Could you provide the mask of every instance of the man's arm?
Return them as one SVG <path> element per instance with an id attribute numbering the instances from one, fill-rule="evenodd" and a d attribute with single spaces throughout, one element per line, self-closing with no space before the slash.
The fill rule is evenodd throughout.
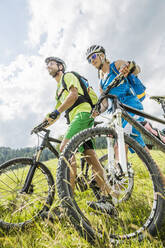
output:
<path id="1" fill-rule="evenodd" d="M 49 124 L 48 126 L 51 125 L 59 119 L 61 113 L 68 109 L 69 108 L 75 103 L 78 98 L 78 91 L 76 87 L 72 86 L 71 86 L 69 90 L 69 93 L 65 100 L 56 110 L 49 114 L 51 116 L 49 116 L 45 119 L 47 120 Z"/>
<path id="2" fill-rule="evenodd" d="M 63 103 L 61 104 L 57 110 L 60 112 L 58 113 L 61 113 L 65 111 L 69 108 L 75 103 L 78 98 L 78 91 L 76 87 L 72 86 L 71 86 L 69 90 L 69 94 Z"/>
<path id="3" fill-rule="evenodd" d="M 118 71 L 122 72 L 126 78 L 127 74 L 128 76 L 129 70 L 129 62 L 127 62 L 123 60 L 117 60 L 115 63 L 115 65 Z M 135 76 L 139 73 L 140 73 L 141 70 L 139 65 L 136 65 L 135 70 L 134 69 L 133 73 Z"/>
<path id="4" fill-rule="evenodd" d="M 108 99 L 106 98 L 102 101 L 101 106 L 100 112 L 102 113 L 106 111 L 108 107 Z M 102 88 L 100 86 L 99 90 L 101 94 L 104 92 Z"/>

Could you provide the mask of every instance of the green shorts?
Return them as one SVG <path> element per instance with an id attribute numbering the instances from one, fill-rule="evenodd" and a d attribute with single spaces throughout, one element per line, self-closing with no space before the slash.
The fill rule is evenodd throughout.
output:
<path id="1" fill-rule="evenodd" d="M 85 112 L 81 112 L 76 115 L 69 125 L 69 126 L 65 135 L 66 140 L 67 139 L 71 139 L 73 136 L 81 131 L 86 129 L 92 127 L 94 123 L 94 120 L 95 119 L 91 118 L 91 113 Z M 83 152 L 85 148 L 86 150 L 88 146 L 88 144 L 92 142 L 91 141 L 86 144 L 84 144 L 83 147 L 82 147 L 78 150 L 81 152 Z M 93 148 L 93 145 L 90 144 L 89 148 Z"/>

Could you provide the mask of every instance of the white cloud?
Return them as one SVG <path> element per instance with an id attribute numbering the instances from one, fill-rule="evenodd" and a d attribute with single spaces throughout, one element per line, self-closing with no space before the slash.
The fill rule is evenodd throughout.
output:
<path id="1" fill-rule="evenodd" d="M 102 44 L 107 50 L 107 55 L 111 60 L 122 59 L 134 60 L 141 65 L 142 71 L 140 76 L 147 86 L 149 95 L 158 94 L 163 94 L 164 84 L 164 74 L 165 40 L 164 26 L 162 21 L 164 17 L 165 3 L 163 0 L 158 1 L 144 0 L 127 0 L 123 1 L 119 0 L 101 0 L 103 1 L 96 0 L 46 0 L 28 0 L 28 7 L 30 14 L 28 34 L 28 40 L 25 41 L 32 50 L 35 48 L 35 53 L 33 56 L 29 55 L 20 54 L 7 66 L 0 65 L 0 85 L 1 89 L 0 104 L 0 110 L 1 120 L 0 127 L 3 133 L 4 127 L 4 122 L 9 128 L 12 122 L 13 127 L 11 131 L 9 130 L 0 146 L 3 144 L 7 145 L 10 140 L 9 135 L 19 126 L 22 132 L 31 128 L 36 124 L 43 119 L 45 114 L 53 109 L 55 103 L 54 99 L 56 87 L 56 82 L 48 74 L 44 64 L 44 57 L 52 55 L 59 56 L 65 60 L 68 66 L 68 70 L 76 70 L 88 77 L 93 84 L 94 88 L 98 90 L 98 83 L 97 74 L 93 67 L 88 65 L 85 59 L 85 52 L 88 46 L 95 44 Z M 150 113 L 161 113 L 159 106 L 147 99 L 144 103 L 146 110 L 150 109 Z M 33 142 L 27 137 L 23 140 L 18 138 L 17 144 L 24 146 Z M 65 130 L 66 126 L 63 121 L 57 123 L 56 127 L 62 134 Z M 63 123 L 63 127 L 61 129 L 61 123 Z M 12 144 L 14 147 L 14 140 Z"/>

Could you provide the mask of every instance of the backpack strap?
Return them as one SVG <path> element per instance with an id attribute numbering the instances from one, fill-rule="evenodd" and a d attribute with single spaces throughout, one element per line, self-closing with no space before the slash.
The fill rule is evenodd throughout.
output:
<path id="1" fill-rule="evenodd" d="M 119 73 L 115 66 L 115 62 L 112 62 L 110 65 L 110 71 L 107 76 L 103 81 L 101 78 L 100 83 L 100 85 L 103 90 L 103 87 L 106 83 L 109 78 L 112 74 L 113 72 L 115 75 L 119 74 Z"/>
<path id="2" fill-rule="evenodd" d="M 81 87 L 83 91 L 84 95 L 79 94 L 78 98 L 72 106 L 65 111 L 65 116 L 67 120 L 68 125 L 70 123 L 69 116 L 69 112 L 74 109 L 74 108 L 82 103 L 87 102 L 91 105 L 92 108 L 95 106 L 93 105 L 88 93 L 86 85 L 82 82 L 81 78 L 82 78 L 86 81 L 88 80 L 78 74 L 77 72 L 71 71 L 71 73 L 75 75 L 79 81 Z M 62 78 L 62 82 L 63 88 L 62 92 L 60 94 L 60 98 L 62 94 L 63 93 L 65 89 L 66 90 L 68 91 L 67 86 L 65 82 L 65 81 L 64 77 L 66 73 L 65 73 Z"/>
<path id="3" fill-rule="evenodd" d="M 68 92 L 67 86 L 65 82 L 64 77 L 66 73 L 64 73 L 64 75 L 62 77 L 62 84 L 63 88 L 59 95 L 56 95 L 57 99 L 58 100 L 59 100 L 65 90 L 67 90 Z"/>
<path id="4" fill-rule="evenodd" d="M 115 64 L 115 62 L 111 63 L 111 68 L 114 74 L 118 75 L 119 73 L 119 72 L 116 67 Z"/>
<path id="5" fill-rule="evenodd" d="M 77 72 L 71 71 L 71 73 L 73 73 L 78 79 L 80 83 L 82 90 L 83 88 L 83 93 L 84 93 L 83 97 L 85 97 L 86 101 L 91 105 L 92 109 L 94 106 L 90 97 L 88 93 L 87 87 L 90 86 L 88 84 L 88 80 L 84 77 L 78 74 Z M 85 86 L 85 84 L 82 80 L 86 81 L 87 82 Z"/>

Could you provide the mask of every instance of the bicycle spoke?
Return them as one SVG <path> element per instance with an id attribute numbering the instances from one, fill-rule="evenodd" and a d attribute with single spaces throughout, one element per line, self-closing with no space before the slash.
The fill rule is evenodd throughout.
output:
<path id="1" fill-rule="evenodd" d="M 38 215 L 48 204 L 52 204 L 54 192 L 54 181 L 49 171 L 43 164 L 39 164 L 40 168 L 37 167 L 30 186 L 27 192 L 22 192 L 23 187 L 29 170 L 33 164 L 33 160 L 26 158 L 18 158 L 14 160 L 7 162 L 3 165 L 3 169 L 6 165 L 6 168 L 2 170 L 0 167 L 0 209 L 2 214 L 1 219 L 4 222 L 1 222 L 1 227 L 11 227 L 15 226 L 20 227 L 30 222 L 35 219 Z"/>
<path id="2" fill-rule="evenodd" d="M 155 235 L 157 228 L 161 226 L 162 222 L 162 218 L 164 211 L 163 188 L 161 183 L 159 180 L 159 173 L 156 165 L 149 154 L 135 141 L 126 135 L 124 136 L 126 144 L 130 146 L 135 152 L 134 154 L 129 153 L 128 160 L 128 176 L 121 173 L 116 163 L 112 164 L 114 168 L 108 172 L 108 164 L 107 155 L 109 146 L 106 145 L 106 137 L 110 135 L 116 137 L 113 129 L 101 127 L 86 130 L 74 137 L 68 145 L 59 161 L 59 165 L 57 175 L 57 185 L 60 198 L 63 202 L 64 207 L 67 208 L 68 214 L 75 228 L 79 231 L 81 235 L 91 241 L 97 237 L 98 239 L 103 238 L 106 236 L 109 242 L 126 239 L 126 240 L 139 237 L 145 235 L 146 229 L 151 235 Z M 94 174 L 90 169 L 88 172 L 88 177 L 86 181 L 87 187 L 80 193 L 79 189 L 74 189 L 74 194 L 70 193 L 71 189 L 69 185 L 70 177 L 70 170 L 68 164 L 74 153 L 78 168 L 81 155 L 76 153 L 78 149 L 85 141 L 89 140 L 89 138 L 95 139 L 96 152 L 98 156 L 102 155 L 105 159 L 99 158 L 105 170 L 105 174 L 109 183 L 111 189 L 112 200 L 108 198 L 102 197 L 104 193 L 95 181 L 91 180 Z M 96 142 L 98 137 L 101 141 L 101 145 L 97 150 Z M 99 202 L 100 197 L 103 202 L 99 203 Z M 116 193 L 115 197 L 112 193 Z M 105 145 L 104 146 L 103 140 L 105 141 Z M 102 199 L 107 199 L 104 202 Z"/>

